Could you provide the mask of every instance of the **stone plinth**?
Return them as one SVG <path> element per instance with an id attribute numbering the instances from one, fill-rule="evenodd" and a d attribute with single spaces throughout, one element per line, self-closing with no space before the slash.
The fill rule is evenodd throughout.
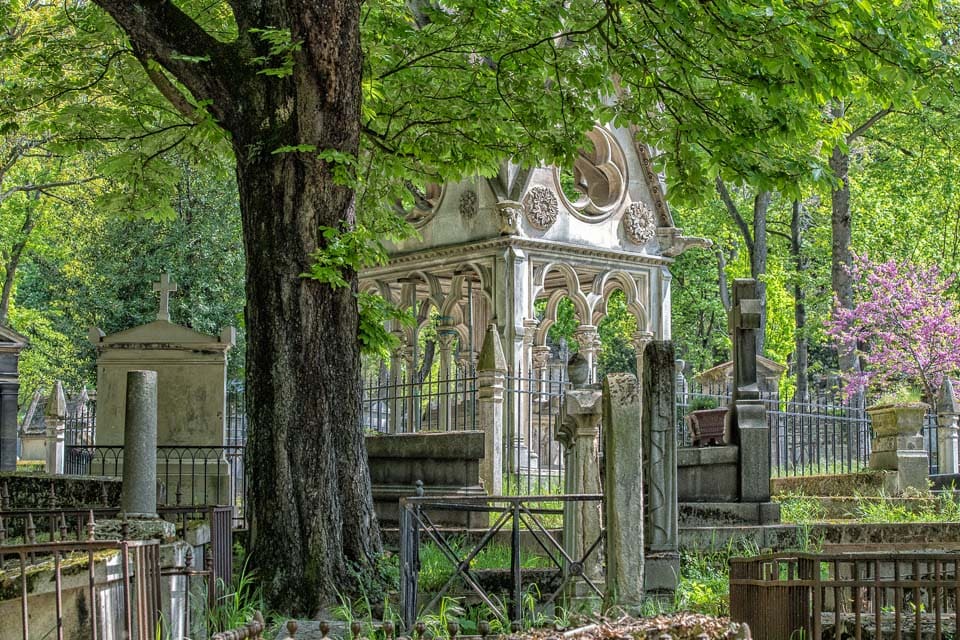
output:
<path id="1" fill-rule="evenodd" d="M 912 403 L 877 405 L 866 408 L 872 423 L 872 446 L 869 468 L 893 473 L 886 474 L 885 489 L 892 494 L 899 494 L 908 489 L 924 492 L 928 490 L 927 481 L 929 470 L 928 455 L 924 447 L 921 433 L 924 416 L 928 408 L 928 404 L 918 402 Z"/>
<path id="2" fill-rule="evenodd" d="M 484 454 L 484 433 L 480 431 L 461 432 L 439 432 L 368 436 L 366 443 L 375 509 L 380 525 L 392 526 L 398 523 L 400 498 L 415 496 L 418 481 L 423 483 L 424 496 L 472 496 L 485 494 L 480 481 L 480 467 Z M 488 526 L 488 514 L 451 511 L 428 512 L 434 523 L 464 526 Z"/>

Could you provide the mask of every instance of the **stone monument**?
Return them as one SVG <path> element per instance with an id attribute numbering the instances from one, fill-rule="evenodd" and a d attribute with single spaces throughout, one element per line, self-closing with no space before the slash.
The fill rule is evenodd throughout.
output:
<path id="1" fill-rule="evenodd" d="M 229 498 L 229 470 L 221 448 L 226 445 L 226 354 L 235 342 L 235 330 L 231 327 L 224 328 L 218 336 L 210 336 L 170 322 L 169 297 L 178 288 L 166 273 L 153 288 L 160 293 L 159 310 L 156 321 L 108 336 L 96 328 L 91 328 L 89 336 L 97 351 L 97 390 L 98 394 L 96 446 L 115 446 L 124 444 L 125 405 L 127 372 L 146 369 L 157 372 L 157 444 L 165 449 L 159 457 L 160 481 L 166 483 L 167 501 L 173 502 L 178 483 L 184 502 L 222 502 Z M 176 469 L 177 481 L 164 476 L 169 469 Z M 164 455 L 174 455 L 172 466 L 165 464 Z"/>
<path id="2" fill-rule="evenodd" d="M 19 377 L 18 366 L 20 352 L 27 346 L 27 338 L 0 324 L 0 471 L 16 471 L 18 431 L 17 419 L 18 409 Z"/>

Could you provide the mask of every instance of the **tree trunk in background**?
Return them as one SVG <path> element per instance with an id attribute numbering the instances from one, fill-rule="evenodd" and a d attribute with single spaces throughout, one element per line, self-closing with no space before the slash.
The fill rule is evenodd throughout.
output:
<path id="1" fill-rule="evenodd" d="M 359 146 L 362 57 L 359 38 L 360 0 L 266 0 L 231 3 L 240 33 L 237 43 L 223 43 L 205 32 L 173 3 L 123 0 L 97 0 L 127 32 L 135 52 L 162 93 L 189 118 L 192 107 L 165 76 L 150 67 L 155 58 L 200 100 L 208 100 L 210 112 L 230 134 L 236 159 L 246 261 L 246 392 L 249 425 L 246 459 L 251 568 L 257 570 L 269 608 L 304 616 L 337 602 L 338 594 L 359 594 L 358 579 L 368 586 L 375 580 L 374 561 L 382 546 L 373 508 L 360 413 L 360 370 L 356 272 L 342 273 L 350 285 L 339 290 L 305 277 L 324 242 L 319 226 L 351 230 L 355 222 L 354 192 L 334 181 L 334 168 L 316 153 L 331 150 L 356 158 Z M 265 59 L 275 66 L 269 42 L 258 35 L 265 30 L 282 35 L 288 29 L 293 48 L 290 73 L 262 74 Z M 305 145 L 314 150 L 279 152 L 279 147 Z"/>
<path id="2" fill-rule="evenodd" d="M 15 242 L 8 254 L 4 256 L 5 260 L 4 268 L 5 272 L 3 284 L 0 290 L 0 325 L 8 325 L 9 308 L 17 270 L 21 259 L 37 220 L 29 211 L 20 230 L 20 239 Z"/>
<path id="3" fill-rule="evenodd" d="M 767 215 L 772 195 L 770 191 L 762 191 L 757 194 L 754 200 L 753 248 L 750 254 L 751 264 L 751 277 L 757 281 L 757 290 L 761 305 L 760 328 L 757 333 L 756 350 L 757 355 L 763 355 L 765 347 L 767 308 L 766 284 L 764 279 L 766 272 L 768 252 L 767 229 Z"/>
<path id="4" fill-rule="evenodd" d="M 808 267 L 808 260 L 803 251 L 803 235 L 807 227 L 807 222 L 804 218 L 802 204 L 798 201 L 794 201 L 792 206 L 790 251 L 793 257 L 796 274 L 793 288 L 794 300 L 795 332 L 795 347 L 794 356 L 796 379 L 796 388 L 793 401 L 804 403 L 809 402 L 810 398 L 808 384 L 808 340 L 806 332 L 806 314 L 804 280 L 805 273 Z"/>
<path id="5" fill-rule="evenodd" d="M 849 155 L 837 145 L 833 150 L 830 160 L 830 167 L 839 186 L 832 191 L 831 196 L 832 216 L 831 214 L 832 241 L 831 280 L 834 296 L 841 307 L 849 309 L 853 308 L 853 288 L 849 270 L 852 266 L 851 238 L 852 232 L 852 223 L 850 209 L 850 195 L 848 179 Z M 856 357 L 851 353 L 839 353 L 839 365 L 841 373 L 855 371 L 858 365 Z"/>

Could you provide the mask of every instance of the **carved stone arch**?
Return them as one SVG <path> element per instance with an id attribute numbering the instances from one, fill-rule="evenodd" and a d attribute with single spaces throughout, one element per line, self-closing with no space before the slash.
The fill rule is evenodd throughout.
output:
<path id="1" fill-rule="evenodd" d="M 532 298 L 535 300 L 541 297 L 547 292 L 546 285 L 547 276 L 554 271 L 558 271 L 564 279 L 566 290 L 570 292 L 571 299 L 577 297 L 582 298 L 586 305 L 586 299 L 581 289 L 579 278 L 575 269 L 569 264 L 562 262 L 550 262 L 537 267 L 534 271 L 532 282 Z"/>
<path id="2" fill-rule="evenodd" d="M 432 304 L 438 308 L 442 307 L 445 295 L 444 294 L 442 284 L 439 278 L 429 273 L 420 270 L 408 273 L 407 278 L 411 280 L 420 279 L 427 285 L 427 295 Z"/>
<path id="3" fill-rule="evenodd" d="M 628 168 L 625 152 L 609 129 L 599 126 L 586 133 L 590 145 L 578 150 L 573 169 L 574 187 L 580 196 L 572 201 L 564 191 L 559 168 L 553 172 L 558 193 L 566 207 L 577 217 L 588 222 L 598 222 L 608 217 L 619 209 L 626 195 L 629 183 Z"/>
<path id="4" fill-rule="evenodd" d="M 467 262 L 458 267 L 457 274 L 465 274 L 470 273 L 474 274 L 479 278 L 480 284 L 479 292 L 484 298 L 487 303 L 492 307 L 494 300 L 492 285 L 492 276 L 491 271 L 487 266 L 472 262 Z"/>
<path id="5" fill-rule="evenodd" d="M 586 324 L 587 320 L 591 318 L 591 314 L 585 299 L 582 295 L 578 298 L 572 297 L 566 289 L 557 289 L 552 291 L 548 299 L 543 318 L 537 328 L 534 340 L 534 345 L 541 345 L 545 344 L 547 332 L 552 325 L 556 323 L 556 315 L 560 301 L 564 298 L 570 299 L 574 305 L 575 315 L 580 324 Z"/>
<path id="6" fill-rule="evenodd" d="M 616 270 L 601 274 L 594 280 L 592 292 L 600 296 L 601 301 L 594 310 L 593 320 L 595 325 L 599 325 L 600 320 L 608 315 L 607 307 L 610 297 L 615 290 L 623 291 L 627 309 L 635 319 L 638 331 L 648 331 L 648 315 L 645 307 L 639 299 L 640 288 L 634 276 L 622 270 Z"/>

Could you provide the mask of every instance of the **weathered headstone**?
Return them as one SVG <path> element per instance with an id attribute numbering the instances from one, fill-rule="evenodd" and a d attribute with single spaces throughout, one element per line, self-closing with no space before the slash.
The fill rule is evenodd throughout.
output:
<path id="1" fill-rule="evenodd" d="M 925 493 L 928 489 L 929 458 L 923 443 L 922 431 L 924 417 L 929 405 L 919 402 L 912 403 L 875 405 L 866 409 L 871 421 L 871 450 L 869 468 L 881 472 L 885 492 L 890 495 L 899 495 L 907 489 Z"/>
<path id="2" fill-rule="evenodd" d="M 677 461 L 675 427 L 675 354 L 672 341 L 650 341 L 644 349 L 641 376 L 641 410 L 645 480 L 644 484 L 647 498 L 644 534 L 646 549 L 644 588 L 646 593 L 668 598 L 676 589 L 679 577 L 677 478 Z"/>
<path id="3" fill-rule="evenodd" d="M 19 383 L 18 361 L 20 353 L 27 345 L 27 338 L 0 324 L 0 471 L 16 471 L 18 430 L 17 423 Z"/>
<path id="4" fill-rule="evenodd" d="M 108 336 L 94 327 L 88 333 L 97 351 L 97 387 L 98 393 L 96 445 L 116 446 L 124 444 L 124 425 L 127 372 L 135 370 L 147 369 L 157 372 L 157 445 L 181 447 L 176 452 L 176 465 L 165 468 L 176 470 L 184 502 L 212 502 L 229 498 L 229 468 L 218 447 L 226 446 L 226 385 L 227 353 L 235 343 L 234 328 L 224 328 L 219 336 L 207 335 L 169 322 L 169 296 L 177 287 L 167 276 L 154 286 L 160 293 L 160 303 L 156 321 Z M 172 500 L 178 486 L 167 486 L 168 500 Z"/>
<path id="5" fill-rule="evenodd" d="M 607 604 L 623 607 L 628 613 L 639 614 L 644 594 L 644 550 L 645 542 L 643 497 L 644 493 L 643 474 L 637 471 L 643 467 L 643 441 L 641 423 L 639 392 L 636 377 L 631 374 L 622 373 L 606 375 L 603 384 L 603 432 L 605 476 L 604 497 L 606 580 Z"/>
<path id="6" fill-rule="evenodd" d="M 768 502 L 770 497 L 769 479 L 770 475 L 769 430 L 766 420 L 766 411 L 760 397 L 757 381 L 756 360 L 756 335 L 761 319 L 761 305 L 757 293 L 756 281 L 752 279 L 736 279 L 734 283 L 729 327 L 733 343 L 733 354 L 734 376 L 732 397 L 727 417 L 725 439 L 727 443 L 739 446 L 739 476 L 738 480 L 740 500 L 744 502 Z"/>

